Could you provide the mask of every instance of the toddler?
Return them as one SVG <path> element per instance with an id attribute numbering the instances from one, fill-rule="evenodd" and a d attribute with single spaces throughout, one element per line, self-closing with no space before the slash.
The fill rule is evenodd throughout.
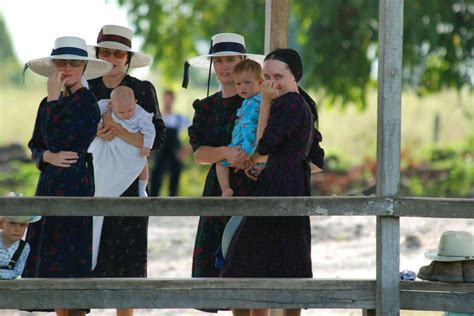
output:
<path id="1" fill-rule="evenodd" d="M 232 134 L 232 140 L 229 146 L 241 146 L 243 151 L 248 157 L 253 155 L 256 147 L 256 132 L 258 124 L 260 104 L 261 101 L 260 86 L 263 81 L 262 74 L 262 69 L 259 63 L 250 59 L 246 59 L 239 62 L 234 68 L 233 77 L 234 82 L 238 95 L 245 99 L 237 112 L 237 117 Z M 217 176 L 222 193 L 222 196 L 227 197 L 233 196 L 233 191 L 230 186 L 229 179 L 229 170 L 227 161 L 216 164 Z"/>

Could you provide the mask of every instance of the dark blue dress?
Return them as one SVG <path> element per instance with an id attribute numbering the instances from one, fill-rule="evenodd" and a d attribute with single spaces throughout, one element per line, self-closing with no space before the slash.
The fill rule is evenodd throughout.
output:
<path id="1" fill-rule="evenodd" d="M 221 272 L 222 277 L 286 277 L 297 278 L 312 277 L 310 220 L 308 215 L 287 217 L 245 217 L 240 227 L 234 236 L 228 251 L 225 264 Z M 255 196 L 310 196 L 310 170 L 309 161 L 322 161 L 323 150 L 319 147 L 321 136 L 317 130 L 313 129 L 315 137 L 313 149 L 307 157 L 306 150 L 313 122 L 310 111 L 300 94 L 291 92 L 276 99 L 272 104 L 267 126 L 256 150 L 260 155 L 268 155 L 268 160 L 264 169 L 258 177 Z"/>
<path id="2" fill-rule="evenodd" d="M 89 90 L 82 88 L 70 96 L 62 97 L 57 101 L 47 102 L 46 98 L 42 100 L 38 110 L 32 138 L 28 144 L 37 166 L 41 171 L 35 196 L 93 196 L 93 179 L 86 166 L 85 156 L 87 149 L 95 136 L 100 118 L 100 112 L 95 98 Z M 22 277 L 52 277 L 56 278 L 73 277 L 83 277 L 89 275 L 91 270 L 92 226 L 92 217 L 62 217 L 45 216 L 38 222 L 30 224 L 26 239 L 32 248 Z M 78 162 L 67 168 L 56 167 L 47 163 L 42 160 L 43 153 L 47 150 L 52 152 L 67 151 L 73 151 L 79 154 Z"/>

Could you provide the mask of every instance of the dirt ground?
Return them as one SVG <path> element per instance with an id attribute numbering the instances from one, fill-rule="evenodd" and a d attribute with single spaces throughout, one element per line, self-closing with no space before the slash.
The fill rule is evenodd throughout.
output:
<path id="1" fill-rule="evenodd" d="M 375 264 L 376 260 L 375 251 L 375 217 L 312 217 L 312 239 L 313 243 L 312 252 L 314 278 L 374 279 L 376 274 Z M 156 278 L 190 278 L 191 264 L 191 257 L 198 217 L 154 217 L 150 219 L 149 234 L 149 277 Z M 474 219 L 440 219 L 418 218 L 401 218 L 401 247 L 400 270 L 408 269 L 417 272 L 421 266 L 429 264 L 429 260 L 424 258 L 424 252 L 437 248 L 439 238 L 444 231 L 451 230 L 463 230 L 474 232 Z M 135 312 L 135 316 L 213 315 L 194 310 L 150 310 L 142 309 Z M 304 310 L 302 316 L 319 315 L 342 316 L 361 315 L 361 310 Z M 54 313 L 29 313 L 10 310 L 1 310 L 0 315 L 5 316 L 50 315 Z M 108 316 L 115 315 L 114 310 L 93 310 L 89 315 L 103 315 Z M 402 312 L 402 315 L 442 315 L 442 313 L 428 312 Z M 230 316 L 230 312 L 221 312 L 217 315 Z"/>

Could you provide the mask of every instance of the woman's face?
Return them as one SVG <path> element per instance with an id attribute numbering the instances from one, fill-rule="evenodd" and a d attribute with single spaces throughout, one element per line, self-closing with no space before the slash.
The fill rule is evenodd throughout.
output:
<path id="1" fill-rule="evenodd" d="M 235 55 L 237 56 L 227 56 L 213 57 L 213 64 L 214 68 L 217 78 L 221 84 L 233 84 L 232 74 L 235 66 L 238 62 L 242 60 L 241 56 Z"/>
<path id="2" fill-rule="evenodd" d="M 98 58 L 110 62 L 113 66 L 112 70 L 104 76 L 108 76 L 112 77 L 120 75 L 125 74 L 125 70 L 127 59 L 127 52 L 125 51 L 113 49 L 105 48 L 98 48 Z"/>
<path id="3" fill-rule="evenodd" d="M 65 86 L 70 87 L 74 85 L 81 80 L 82 75 L 84 71 L 85 65 L 85 61 L 81 60 L 70 60 L 58 59 L 53 61 L 57 70 L 57 71 L 61 73 L 61 80 L 65 80 Z"/>
<path id="4" fill-rule="evenodd" d="M 278 90 L 278 94 L 281 95 L 285 94 L 289 92 L 297 92 L 298 90 L 296 81 L 287 64 L 283 62 L 276 60 L 266 60 L 263 67 L 263 72 L 264 80 L 273 82 L 274 88 Z"/>

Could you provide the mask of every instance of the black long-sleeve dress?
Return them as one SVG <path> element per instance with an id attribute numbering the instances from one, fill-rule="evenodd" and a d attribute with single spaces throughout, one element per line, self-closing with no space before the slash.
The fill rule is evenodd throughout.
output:
<path id="1" fill-rule="evenodd" d="M 146 277 L 147 273 L 147 245 L 148 217 L 105 217 L 103 224 L 97 264 L 93 274 L 99 277 Z M 165 134 L 165 128 L 159 109 L 157 96 L 153 84 L 147 81 L 143 81 L 131 76 L 126 75 L 120 84 L 131 88 L 134 92 L 138 104 L 150 113 L 154 113 L 153 124 L 155 125 L 156 135 L 153 147 L 152 149 L 156 149 L 163 143 Z M 105 86 L 101 78 L 97 78 L 89 81 L 89 88 L 98 100 L 105 99 L 110 99 L 110 95 L 113 89 Z M 121 196 L 135 197 L 138 196 L 138 177 L 125 192 Z M 89 157 L 88 162 L 93 175 L 92 157 Z"/>
<path id="2" fill-rule="evenodd" d="M 32 137 L 28 144 L 38 168 L 41 171 L 35 196 L 94 196 L 92 176 L 86 166 L 85 158 L 87 149 L 95 136 L 100 118 L 100 112 L 95 98 L 89 90 L 82 88 L 70 96 L 60 97 L 58 101 L 47 102 L 46 98 L 40 103 Z M 92 248 L 92 220 L 91 216 L 85 217 L 44 216 L 39 222 L 30 224 L 26 239 L 32 248 L 23 273 L 23 278 L 38 277 L 84 277 L 90 275 Z M 52 152 L 67 151 L 73 151 L 78 153 L 79 157 L 76 163 L 67 168 L 56 167 L 43 161 L 42 156 L 47 149 Z"/>
<path id="3" fill-rule="evenodd" d="M 267 126 L 262 137 L 259 141 L 256 151 L 262 155 L 268 155 L 268 160 L 264 169 L 258 177 L 255 196 L 310 196 L 310 161 L 322 166 L 324 151 L 319 147 L 319 143 L 322 139 L 320 132 L 313 128 L 314 139 L 308 157 L 306 154 L 308 141 L 313 123 L 309 108 L 299 93 L 290 92 L 273 101 Z M 310 220 L 308 216 L 264 217 L 251 217 L 245 217 L 233 238 L 226 256 L 225 264 L 221 272 L 222 277 L 312 277 Z"/>
<path id="4" fill-rule="evenodd" d="M 197 100 L 192 104 L 195 111 L 192 124 L 188 129 L 191 144 L 194 152 L 201 146 L 210 146 L 215 147 L 226 146 L 231 142 L 233 129 L 236 118 L 236 114 L 241 105 L 243 99 L 237 95 L 229 98 L 223 98 L 221 91 L 201 100 Z M 199 221 L 193 254 L 192 277 L 218 277 L 219 273 L 215 266 L 215 253 L 220 245 L 225 226 L 230 217 L 224 216 L 202 216 Z M 253 196 L 255 189 L 255 182 L 247 177 L 242 170 L 236 173 L 230 171 L 230 183 L 231 187 L 234 191 L 234 196 Z M 221 196 L 221 190 L 218 182 L 215 165 L 214 163 L 210 168 L 207 176 L 203 192 L 203 196 Z"/>

